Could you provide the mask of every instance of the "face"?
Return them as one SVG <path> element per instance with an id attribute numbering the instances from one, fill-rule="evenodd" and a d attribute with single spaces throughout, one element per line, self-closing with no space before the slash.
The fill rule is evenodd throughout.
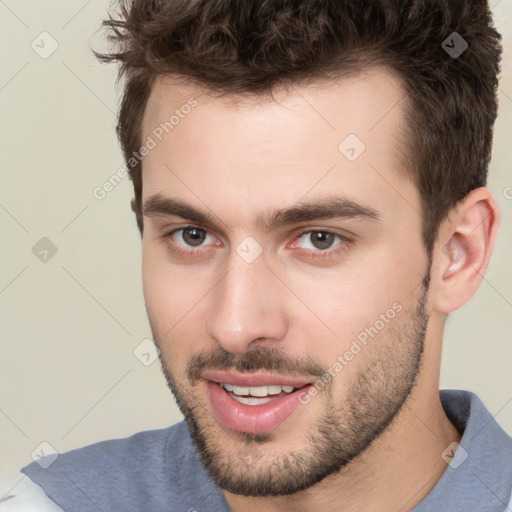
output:
<path id="1" fill-rule="evenodd" d="M 407 136 L 401 102 L 403 92 L 397 79 L 385 69 L 378 68 L 345 80 L 276 91 L 273 99 L 215 98 L 198 87 L 160 79 L 153 88 L 143 120 L 143 139 L 150 148 L 143 162 L 143 283 L 147 310 L 167 381 L 186 420 L 203 463 L 217 484 L 231 493 L 256 496 L 289 494 L 309 487 L 355 460 L 391 423 L 410 394 L 420 370 L 427 322 L 428 261 L 421 238 L 420 197 L 403 164 L 401 141 Z"/>

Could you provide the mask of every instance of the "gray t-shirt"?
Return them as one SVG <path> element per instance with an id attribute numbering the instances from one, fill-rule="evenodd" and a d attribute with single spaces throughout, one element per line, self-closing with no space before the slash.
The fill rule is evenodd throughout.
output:
<path id="1" fill-rule="evenodd" d="M 131 512 L 231 512 L 222 492 L 209 477 L 199 460 L 185 423 L 181 422 L 169 428 L 138 433 L 128 438 L 101 442 L 62 454 L 46 469 L 41 468 L 41 461 L 23 467 L 21 471 L 42 488 L 48 497 L 67 512 Z M 505 433 L 475 394 L 458 390 L 441 390 L 440 395 L 444 410 L 452 422 L 463 434 L 460 445 L 451 447 L 443 455 L 448 466 L 441 478 L 429 494 L 411 512 L 499 512 L 512 511 L 512 438 Z M 0 507 L 0 512 L 21 509 Z M 9 500 L 15 507 L 15 497 Z"/>

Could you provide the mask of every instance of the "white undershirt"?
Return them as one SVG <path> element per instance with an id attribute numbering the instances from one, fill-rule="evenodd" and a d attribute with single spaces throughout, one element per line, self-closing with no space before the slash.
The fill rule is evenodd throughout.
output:
<path id="1" fill-rule="evenodd" d="M 27 477 L 26 475 L 20 473 L 11 480 L 18 482 L 7 495 L 3 496 L 0 500 L 0 512 L 64 512 L 55 502 L 48 498 L 42 488 Z"/>

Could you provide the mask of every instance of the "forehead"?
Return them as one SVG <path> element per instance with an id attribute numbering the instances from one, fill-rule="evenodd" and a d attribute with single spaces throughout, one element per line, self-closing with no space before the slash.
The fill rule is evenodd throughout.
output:
<path id="1" fill-rule="evenodd" d="M 199 198 L 241 220 L 251 212 L 259 213 L 265 205 L 275 208 L 295 203 L 308 195 L 335 191 L 351 198 L 363 195 L 365 203 L 392 209 L 397 197 L 396 186 L 409 189 L 398 193 L 414 196 L 415 190 L 405 171 L 403 153 L 406 134 L 403 105 L 406 99 L 400 80 L 387 68 L 375 67 L 355 76 L 329 82 L 314 82 L 307 85 L 294 85 L 275 89 L 272 97 L 257 97 L 253 95 L 216 97 L 200 86 L 161 77 L 156 80 L 147 104 L 143 121 L 143 142 L 151 138 L 155 144 L 143 161 L 143 198 L 160 193 L 184 197 L 197 206 Z M 223 193 L 222 203 L 215 198 L 215 193 Z M 413 196 L 408 201 L 417 202 Z"/>

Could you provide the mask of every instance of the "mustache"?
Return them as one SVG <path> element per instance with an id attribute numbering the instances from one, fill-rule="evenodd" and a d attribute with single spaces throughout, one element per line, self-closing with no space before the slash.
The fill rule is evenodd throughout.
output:
<path id="1" fill-rule="evenodd" d="M 240 354 L 227 351 L 222 346 L 217 346 L 214 350 L 201 353 L 192 357 L 186 368 L 186 374 L 190 382 L 194 384 L 198 381 L 205 370 L 226 370 L 233 368 L 240 372 L 254 373 L 259 370 L 282 373 L 292 376 L 302 376 L 306 375 L 320 378 L 328 370 L 310 356 L 294 357 L 279 349 L 264 347 L 260 347 Z"/>

